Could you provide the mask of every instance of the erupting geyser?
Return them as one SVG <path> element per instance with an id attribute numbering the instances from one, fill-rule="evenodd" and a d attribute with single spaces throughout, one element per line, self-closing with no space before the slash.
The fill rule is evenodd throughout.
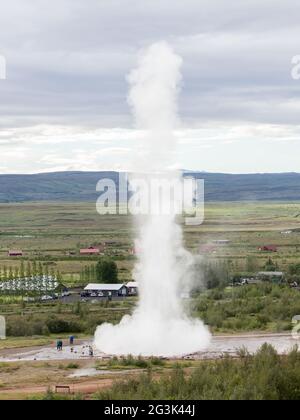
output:
<path id="1" fill-rule="evenodd" d="M 132 316 L 125 316 L 119 325 L 104 324 L 98 327 L 95 336 L 95 346 L 105 353 L 117 355 L 176 356 L 199 351 L 208 347 L 210 340 L 210 333 L 200 320 L 191 319 L 185 314 L 180 297 L 180 291 L 189 285 L 193 258 L 183 247 L 182 232 L 175 220 L 176 212 L 170 211 L 160 215 L 150 214 L 140 221 L 139 260 L 135 270 L 135 280 L 139 281 L 140 295 L 139 303 Z M 150 46 L 140 58 L 138 67 L 129 76 L 130 89 L 129 102 L 132 107 L 138 127 L 144 130 L 145 138 L 143 146 L 144 158 L 140 158 L 135 170 L 147 173 L 146 177 L 158 174 L 166 179 L 180 178 L 180 174 L 168 169 L 174 166 L 174 153 L 176 142 L 173 132 L 177 117 L 177 97 L 180 78 L 181 58 L 175 54 L 167 43 L 161 42 Z M 169 209 L 174 208 L 171 195 L 164 197 L 164 203 L 170 204 Z M 151 196 L 152 203 L 160 200 L 160 193 L 156 196 Z"/>

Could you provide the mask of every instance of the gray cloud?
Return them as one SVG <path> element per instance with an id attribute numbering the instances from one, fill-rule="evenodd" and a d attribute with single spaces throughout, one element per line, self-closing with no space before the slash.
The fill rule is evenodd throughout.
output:
<path id="1" fill-rule="evenodd" d="M 300 6 L 298 0 L 264 0 L 246 0 L 239 2 L 232 0 L 102 0 L 55 0 L 51 2 L 44 0 L 11 0 L 1 5 L 0 24 L 0 54 L 5 56 L 7 61 L 7 81 L 0 80 L 0 130 L 19 128 L 27 129 L 39 125 L 77 126 L 96 129 L 100 127 L 128 127 L 132 124 L 126 100 L 127 88 L 125 76 L 134 65 L 138 49 L 162 38 L 168 40 L 184 58 L 183 74 L 184 78 L 180 100 L 180 113 L 185 126 L 196 127 L 206 124 L 241 125 L 274 124 L 286 127 L 298 125 L 300 102 L 300 83 L 291 78 L 291 57 L 299 53 L 300 28 L 299 24 Z M 15 140 L 11 138 L 11 148 Z"/>

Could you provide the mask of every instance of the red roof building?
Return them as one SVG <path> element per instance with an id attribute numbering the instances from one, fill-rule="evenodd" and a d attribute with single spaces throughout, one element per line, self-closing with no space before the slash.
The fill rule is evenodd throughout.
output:
<path id="1" fill-rule="evenodd" d="M 10 258 L 11 257 L 22 257 L 23 255 L 23 251 L 21 250 L 10 250 L 8 254 Z"/>
<path id="2" fill-rule="evenodd" d="M 267 246 L 263 246 L 259 247 L 260 252 L 261 251 L 268 252 L 278 252 L 278 250 L 277 246 L 273 245 L 269 245 Z"/>
<path id="3" fill-rule="evenodd" d="M 205 244 L 207 245 L 201 245 L 199 249 L 199 253 L 202 254 L 209 254 L 216 253 L 217 249 L 217 247 L 213 245 Z"/>
<path id="4" fill-rule="evenodd" d="M 99 255 L 100 253 L 100 249 L 98 248 L 91 247 L 86 249 L 81 249 L 80 251 L 80 255 Z"/>

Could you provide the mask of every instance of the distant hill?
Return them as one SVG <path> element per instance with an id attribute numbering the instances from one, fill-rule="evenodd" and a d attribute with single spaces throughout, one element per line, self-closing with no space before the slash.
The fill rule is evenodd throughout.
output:
<path id="1" fill-rule="evenodd" d="M 29 175 L 0 175 L 0 203 L 39 201 L 72 201 L 76 202 L 85 201 L 95 201 L 99 195 L 96 191 L 96 185 L 99 180 L 103 178 L 109 178 L 113 180 L 117 183 L 118 179 L 118 172 L 60 172 L 56 173 Z M 293 201 L 300 200 L 300 174 L 296 173 L 272 174 L 260 174 L 238 175 L 215 173 L 188 172 L 184 175 L 191 176 L 205 180 L 205 191 L 206 201 L 260 201 L 264 200 L 283 201 Z"/>
<path id="2" fill-rule="evenodd" d="M 277 201 L 295 201 L 300 200 L 300 173 L 262 174 L 236 174 L 200 173 L 196 173 L 188 173 L 198 178 L 199 177 L 205 180 L 205 195 L 207 201 L 262 201 L 266 200 Z"/>
<path id="3" fill-rule="evenodd" d="M 117 183 L 118 177 L 118 173 L 114 172 L 58 172 L 56 173 L 50 173 L 30 175 L 0 175 L 0 202 L 4 203 L 7 202 L 45 201 L 93 201 L 99 196 L 96 192 L 96 185 L 100 179 L 105 178 L 114 179 Z"/>

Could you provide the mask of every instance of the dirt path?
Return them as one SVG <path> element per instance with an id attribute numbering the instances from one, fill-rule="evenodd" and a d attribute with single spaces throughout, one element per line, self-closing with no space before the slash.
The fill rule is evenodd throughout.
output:
<path id="1" fill-rule="evenodd" d="M 1 388 L 0 399 L 10 400 L 31 398 L 29 396 L 41 396 L 46 394 L 49 389 L 55 393 L 55 386 L 44 386 L 20 386 L 12 388 Z M 59 385 L 61 385 L 70 387 L 70 391 L 72 395 L 81 394 L 87 396 L 94 394 L 99 391 L 109 387 L 113 384 L 114 378 L 110 379 L 94 379 L 79 383 L 63 383 Z M 63 394 L 63 392 L 60 393 Z"/>

